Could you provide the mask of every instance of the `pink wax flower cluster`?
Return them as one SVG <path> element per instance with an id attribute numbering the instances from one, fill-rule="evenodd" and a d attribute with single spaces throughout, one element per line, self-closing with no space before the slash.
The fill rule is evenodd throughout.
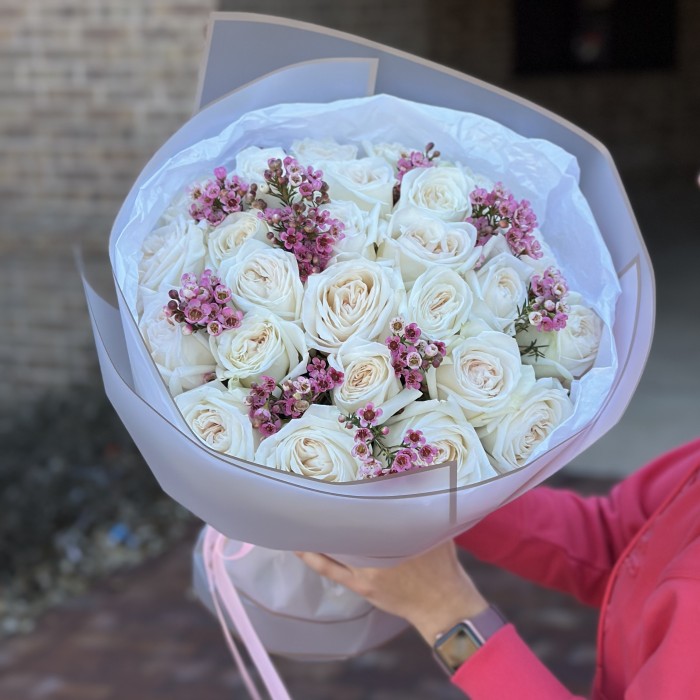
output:
<path id="1" fill-rule="evenodd" d="M 292 380 L 287 380 L 280 385 L 271 377 L 263 375 L 260 383 L 252 383 L 246 402 L 249 407 L 249 417 L 254 428 L 265 438 L 279 431 L 284 422 L 301 417 L 312 404 L 330 404 L 330 392 L 343 382 L 344 374 L 329 366 L 323 358 L 316 356 L 307 367 L 307 373 Z"/>
<path id="2" fill-rule="evenodd" d="M 425 378 L 424 373 L 431 367 L 438 368 L 448 352 L 444 342 L 430 340 L 422 337 L 422 330 L 414 323 L 407 324 L 402 317 L 394 317 L 389 324 L 392 335 L 386 338 L 385 343 L 391 353 L 392 365 L 396 374 L 407 388 L 422 390 Z"/>
<path id="3" fill-rule="evenodd" d="M 190 193 L 192 200 L 189 210 L 190 215 L 198 222 L 204 220 L 214 226 L 220 224 L 229 214 L 241 211 L 253 205 L 256 200 L 257 185 L 246 183 L 237 176 L 227 177 L 227 170 L 223 167 L 216 167 L 214 171 L 214 178 L 205 182 L 203 185 L 195 186 Z"/>
<path id="4" fill-rule="evenodd" d="M 530 281 L 529 297 L 531 301 L 528 319 L 531 325 L 535 326 L 540 331 L 559 331 L 566 327 L 568 316 L 568 306 L 565 299 L 568 293 L 568 286 L 566 280 L 558 269 L 549 266 L 541 276 L 535 274 Z"/>
<path id="5" fill-rule="evenodd" d="M 565 300 L 569 290 L 566 280 L 559 270 L 553 267 L 548 267 L 542 275 L 534 275 L 531 279 L 528 294 L 528 299 L 516 323 L 516 331 L 524 330 L 533 325 L 538 331 L 547 332 L 563 330 L 566 326 L 568 318 L 568 306 Z"/>
<path id="6" fill-rule="evenodd" d="M 164 308 L 166 315 L 172 318 L 175 322 L 184 324 L 183 331 L 186 335 L 205 329 L 211 336 L 218 336 L 225 331 L 238 328 L 241 324 L 244 313 L 233 305 L 231 298 L 231 290 L 221 283 L 220 279 L 212 274 L 211 270 L 207 269 L 197 278 L 196 274 L 186 273 L 181 276 L 181 289 L 169 291 L 170 300 Z"/>
<path id="7" fill-rule="evenodd" d="M 379 426 L 378 422 L 383 413 L 381 408 L 376 408 L 372 402 L 349 416 L 340 415 L 339 420 L 348 429 L 355 429 L 352 454 L 360 461 L 360 478 L 370 478 L 413 470 L 433 463 L 439 451 L 433 445 L 429 444 L 421 431 L 413 429 L 407 430 L 400 445 L 395 448 L 388 448 L 382 439 L 390 433 L 388 426 Z"/>
<path id="8" fill-rule="evenodd" d="M 404 175 L 408 172 L 417 168 L 426 168 L 435 166 L 434 160 L 440 157 L 440 152 L 434 149 L 434 143 L 431 142 L 426 145 L 424 152 L 416 151 L 412 151 L 408 154 L 402 154 L 397 163 L 397 167 L 398 171 L 397 175 L 398 183 L 394 187 L 393 194 L 394 204 L 400 199 L 400 188 Z"/>
<path id="9" fill-rule="evenodd" d="M 278 208 L 267 207 L 259 214 L 271 230 L 268 234 L 269 239 L 276 242 L 279 246 L 293 253 L 298 263 L 301 281 L 305 282 L 310 275 L 324 270 L 334 253 L 334 245 L 343 238 L 344 225 L 340 220 L 332 218 L 329 212 L 318 208 L 330 202 L 327 183 L 322 180 L 322 171 L 300 165 L 296 159 L 288 156 L 283 159 L 270 159 L 268 163 L 269 169 L 264 172 L 265 188 L 285 206 Z"/>
<path id="10" fill-rule="evenodd" d="M 504 235 L 511 251 L 516 257 L 527 256 L 537 260 L 542 257 L 541 245 L 532 234 L 537 225 L 536 216 L 527 200 L 517 201 L 511 193 L 499 181 L 490 192 L 483 188 L 476 188 L 470 195 L 472 215 L 465 220 L 477 228 L 477 245 L 483 245 L 492 237 L 500 233 Z"/>

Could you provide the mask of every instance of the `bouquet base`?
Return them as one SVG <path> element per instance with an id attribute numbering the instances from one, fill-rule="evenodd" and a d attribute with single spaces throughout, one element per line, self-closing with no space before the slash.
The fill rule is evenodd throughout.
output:
<path id="1" fill-rule="evenodd" d="M 236 589 L 248 617 L 266 651 L 298 660 L 331 661 L 353 657 L 383 645 L 408 627 L 404 620 L 379 610 L 352 592 L 319 576 L 305 565 L 291 552 L 254 547 L 245 556 L 235 559 L 226 557 L 226 551 L 238 552 L 243 543 L 228 539 L 222 555 L 225 565 L 225 574 Z M 215 614 L 216 578 L 210 586 L 205 563 L 203 530 L 193 552 L 193 587 L 198 598 Z M 226 618 L 225 623 L 233 633 L 237 634 L 235 621 Z"/>

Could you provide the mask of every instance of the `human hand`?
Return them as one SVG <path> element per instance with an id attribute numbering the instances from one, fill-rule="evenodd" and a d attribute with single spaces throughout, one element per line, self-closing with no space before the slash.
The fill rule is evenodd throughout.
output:
<path id="1" fill-rule="evenodd" d="M 446 631 L 462 619 L 470 618 L 486 609 L 488 604 L 458 561 L 455 544 L 451 540 L 423 554 L 390 568 L 359 568 L 346 566 L 324 555 L 315 553 L 297 553 L 300 559 L 319 574 L 346 587 L 365 598 L 377 608 L 406 619 L 432 647 L 438 634 Z"/>

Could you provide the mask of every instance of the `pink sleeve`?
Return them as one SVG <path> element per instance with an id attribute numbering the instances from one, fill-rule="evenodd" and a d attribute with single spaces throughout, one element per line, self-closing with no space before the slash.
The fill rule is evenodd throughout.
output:
<path id="1" fill-rule="evenodd" d="M 539 660 L 519 636 L 512 625 L 507 625 L 494 634 L 477 652 L 460 667 L 452 677 L 452 683 L 474 700 L 503 700 L 507 698 L 536 698 L 540 700 L 584 700 L 578 696 L 574 696 L 563 686 Z"/>
<path id="2" fill-rule="evenodd" d="M 630 540 L 679 482 L 687 468 L 687 458 L 700 450 L 700 439 L 661 456 L 617 485 L 608 496 L 585 498 L 569 491 L 538 487 L 491 514 L 471 529 L 456 538 L 456 543 L 480 558 L 542 585 L 569 593 L 588 604 L 599 607 L 613 565 Z"/>
<path id="3" fill-rule="evenodd" d="M 696 651 L 700 637 L 700 580 L 695 563 L 693 575 L 686 578 L 680 575 L 661 584 L 650 597 L 644 607 L 641 638 L 629 641 L 642 658 L 640 667 L 625 687 L 619 687 L 612 697 L 628 700 L 675 700 L 700 697 L 700 665 L 695 662 Z M 506 698 L 536 698 L 540 700 L 583 700 L 568 691 L 539 660 L 519 636 L 512 625 L 507 625 L 491 637 L 452 677 L 452 683 L 473 700 L 502 700 Z M 608 679 L 605 686 L 614 691 L 614 682 Z M 594 691 L 593 698 L 601 697 Z"/>

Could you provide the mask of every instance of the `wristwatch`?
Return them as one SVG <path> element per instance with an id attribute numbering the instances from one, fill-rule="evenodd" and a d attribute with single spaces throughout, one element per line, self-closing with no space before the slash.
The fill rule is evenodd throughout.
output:
<path id="1" fill-rule="evenodd" d="M 468 659 L 497 631 L 506 624 L 506 620 L 495 606 L 491 605 L 485 610 L 471 618 L 463 620 L 447 631 L 438 635 L 433 646 L 433 653 L 439 664 L 444 668 L 448 675 L 452 676 L 463 663 Z"/>

